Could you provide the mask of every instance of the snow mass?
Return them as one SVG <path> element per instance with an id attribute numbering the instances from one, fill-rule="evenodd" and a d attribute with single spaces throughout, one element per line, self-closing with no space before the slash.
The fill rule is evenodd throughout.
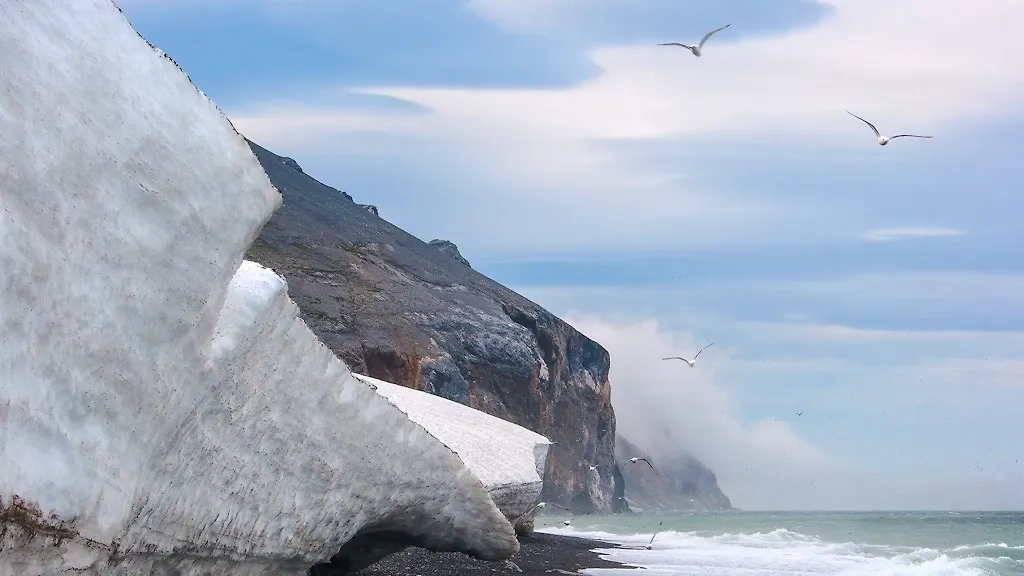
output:
<path id="1" fill-rule="evenodd" d="M 540 500 L 547 455 L 551 442 L 545 437 L 520 426 L 453 401 L 356 373 L 357 379 L 375 386 L 378 392 L 458 455 L 482 482 L 501 511 L 513 522 L 521 517 Z"/>
<path id="2" fill-rule="evenodd" d="M 140 37 L 110 0 L 6 0 L 0 6 L 0 240 L 0 574 L 304 574 L 310 565 L 327 561 L 354 538 L 386 533 L 434 550 L 458 550 L 486 559 L 506 559 L 519 549 L 510 519 L 538 498 L 548 444 L 545 437 L 428 394 L 354 376 L 303 324 L 282 277 L 242 256 L 281 200 L 243 138 L 171 60 Z"/>

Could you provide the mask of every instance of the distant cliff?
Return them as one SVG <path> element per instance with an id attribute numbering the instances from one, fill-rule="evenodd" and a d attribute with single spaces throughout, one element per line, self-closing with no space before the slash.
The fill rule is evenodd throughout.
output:
<path id="1" fill-rule="evenodd" d="M 290 295 L 300 307 L 301 315 L 313 332 L 356 372 L 446 397 L 531 429 L 555 441 L 547 461 L 543 499 L 566 504 L 578 512 L 610 512 L 621 506 L 622 480 L 609 468 L 594 476 L 583 463 L 612 461 L 615 441 L 615 418 L 610 399 L 608 351 L 536 304 L 473 270 L 452 242 L 441 240 L 425 243 L 379 217 L 376 207 L 354 203 L 350 195 L 325 185 L 305 174 L 296 162 L 249 143 L 273 183 L 283 195 L 283 204 L 262 230 L 246 257 L 271 268 L 286 277 Z"/>
<path id="2" fill-rule="evenodd" d="M 616 458 L 625 482 L 625 499 L 632 511 L 727 510 L 732 508 L 729 498 L 720 490 L 714 473 L 699 461 L 688 454 L 681 453 L 674 459 L 654 459 L 620 435 L 617 435 Z M 653 469 L 643 462 L 629 463 L 631 457 L 648 457 L 653 465 Z"/>

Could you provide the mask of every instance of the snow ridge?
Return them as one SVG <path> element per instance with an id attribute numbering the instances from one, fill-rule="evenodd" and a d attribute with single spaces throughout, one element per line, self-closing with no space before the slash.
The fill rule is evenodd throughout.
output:
<path id="1" fill-rule="evenodd" d="M 540 499 L 547 455 L 551 442 L 544 436 L 486 413 L 444 398 L 359 374 L 354 375 L 360 381 L 374 385 L 377 392 L 453 451 L 468 466 L 487 488 L 498 507 L 510 520 L 519 518 Z"/>
<path id="2" fill-rule="evenodd" d="M 438 550 L 458 550 L 487 559 L 504 559 L 519 550 L 506 504 L 496 505 L 496 487 L 533 498 L 547 440 L 507 423 L 490 442 L 515 459 L 515 466 L 497 466 L 462 450 L 458 438 L 416 422 L 372 386 L 357 378 L 305 327 L 280 275 L 243 259 L 244 251 L 281 200 L 243 138 L 178 67 L 140 37 L 110 0 L 6 0 L 0 3 L 0 53 L 9 64 L 0 77 L 0 464 L 0 574 L 304 574 L 309 565 L 360 553 L 345 544 L 377 534 Z"/>

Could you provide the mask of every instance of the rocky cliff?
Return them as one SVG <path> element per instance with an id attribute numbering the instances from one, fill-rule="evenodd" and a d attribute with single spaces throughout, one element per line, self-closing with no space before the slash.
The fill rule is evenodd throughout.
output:
<path id="1" fill-rule="evenodd" d="M 625 498 L 631 510 L 638 512 L 691 510 L 731 510 L 731 501 L 720 489 L 714 473 L 698 460 L 683 452 L 674 458 L 654 458 L 621 436 L 617 434 L 615 455 L 625 482 Z M 648 458 L 653 465 L 653 469 L 643 462 L 629 463 L 631 457 Z"/>
<path id="2" fill-rule="evenodd" d="M 356 372 L 443 396 L 528 428 L 555 441 L 547 461 L 542 499 L 562 503 L 581 513 L 618 511 L 622 492 L 621 477 L 608 467 L 593 475 L 583 463 L 612 461 L 615 441 L 615 418 L 610 399 L 608 351 L 536 304 L 473 270 L 451 241 L 425 243 L 381 218 L 375 207 L 355 203 L 350 195 L 325 185 L 304 173 L 296 162 L 249 143 L 273 183 L 280 191 L 284 200 L 248 252 L 247 258 L 268 266 L 287 278 L 289 294 L 300 307 L 302 317 L 315 334 Z"/>

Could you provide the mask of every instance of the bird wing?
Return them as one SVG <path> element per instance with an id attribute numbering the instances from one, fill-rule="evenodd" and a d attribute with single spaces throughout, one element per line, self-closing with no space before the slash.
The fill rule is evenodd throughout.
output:
<path id="1" fill-rule="evenodd" d="M 932 136 L 926 136 L 907 134 L 902 134 L 898 135 L 890 136 L 889 140 L 901 137 L 905 137 L 926 138 L 932 138 Z"/>
<path id="2" fill-rule="evenodd" d="M 660 46 L 677 46 L 682 47 L 688 49 L 692 49 L 692 46 L 691 46 L 677 42 L 670 42 L 668 43 L 662 43 L 657 45 Z"/>
<path id="3" fill-rule="evenodd" d="M 706 41 L 714 34 L 731 26 L 731 23 L 724 26 L 714 30 L 706 34 L 698 45 L 698 48 L 702 48 Z"/>
<path id="4" fill-rule="evenodd" d="M 648 546 L 652 545 L 654 540 L 658 533 L 658 531 L 655 531 L 654 534 L 653 534 Z M 663 521 L 659 523 L 659 528 L 663 525 Z"/>
<path id="5" fill-rule="evenodd" d="M 652 469 L 654 468 L 652 464 L 645 458 L 639 458 L 640 461 L 643 461 L 647 463 Z"/>
<path id="6" fill-rule="evenodd" d="M 694 358 L 694 362 L 695 361 L 701 352 L 702 352 L 709 347 L 713 345 L 713 341 L 712 343 L 710 343 L 701 349 L 697 352 Z"/>
<path id="7" fill-rule="evenodd" d="M 877 137 L 881 136 L 879 132 L 875 126 L 871 123 L 847 110 L 846 112 L 851 115 L 865 123 L 871 128 L 876 136 Z"/>
<path id="8" fill-rule="evenodd" d="M 681 360 L 685 362 L 689 363 L 690 361 L 682 357 L 676 356 L 672 357 L 668 357 L 662 358 L 662 360 L 666 360 L 673 359 Z"/>
<path id="9" fill-rule="evenodd" d="M 535 504 L 529 508 L 514 520 L 517 524 L 520 519 L 524 518 L 532 512 L 540 507 L 545 504 L 543 501 Z"/>

